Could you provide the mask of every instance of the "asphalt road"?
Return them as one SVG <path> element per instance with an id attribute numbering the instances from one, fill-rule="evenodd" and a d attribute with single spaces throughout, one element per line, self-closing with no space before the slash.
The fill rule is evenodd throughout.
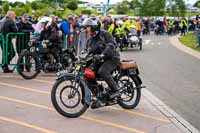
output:
<path id="1" fill-rule="evenodd" d="M 122 54 L 123 58 L 131 59 L 135 59 L 138 63 L 140 68 L 142 78 L 145 84 L 151 92 L 155 95 L 174 110 L 193 125 L 195 127 L 200 131 L 200 102 L 199 104 L 200 98 L 200 60 L 185 53 L 177 49 L 170 44 L 169 37 L 165 36 L 145 36 L 144 39 L 144 47 L 143 51 L 134 50 L 130 50 L 127 52 Z"/>
<path id="2" fill-rule="evenodd" d="M 72 133 L 83 132 L 92 133 L 97 132 L 122 133 L 132 132 L 139 133 L 167 133 L 171 132 L 176 133 L 181 133 L 162 113 L 157 110 L 143 97 L 139 105 L 135 110 L 128 111 L 121 110 L 118 106 L 99 109 L 97 110 L 88 110 L 81 118 L 73 119 L 67 119 L 57 114 L 51 104 L 50 95 L 52 85 L 56 78 L 45 74 L 40 75 L 37 79 L 26 81 L 17 75 L 17 73 L 11 74 L 3 74 L 0 69 L 0 133 L 8 133 L 12 132 L 19 133 L 26 132 L 33 133 L 37 132 L 54 133 Z M 190 122 L 194 126 L 200 130 L 200 103 L 199 105 L 200 97 L 200 77 L 199 79 L 200 70 L 198 66 L 200 66 L 200 60 L 178 50 L 170 44 L 169 38 L 165 36 L 146 36 L 144 39 L 144 48 L 142 52 L 136 49 L 130 50 L 121 54 L 123 59 L 135 59 L 140 67 L 141 75 L 143 81 L 150 91 L 184 118 Z"/>

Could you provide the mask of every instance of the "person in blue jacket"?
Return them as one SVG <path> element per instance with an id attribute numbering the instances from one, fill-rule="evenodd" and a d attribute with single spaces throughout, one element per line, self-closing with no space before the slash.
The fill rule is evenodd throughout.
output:
<path id="1" fill-rule="evenodd" d="M 67 41 L 68 47 L 71 47 L 69 48 L 73 47 L 72 44 L 72 40 L 74 32 L 73 28 L 72 30 L 73 21 L 73 17 L 69 16 L 68 19 L 63 19 L 61 23 L 60 28 L 62 30 L 63 34 L 68 36 Z"/>

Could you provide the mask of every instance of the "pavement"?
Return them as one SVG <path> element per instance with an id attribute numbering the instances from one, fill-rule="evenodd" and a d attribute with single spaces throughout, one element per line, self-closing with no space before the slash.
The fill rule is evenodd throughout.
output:
<path id="1" fill-rule="evenodd" d="M 84 115 L 79 118 L 73 119 L 66 118 L 58 114 L 54 109 L 51 102 L 50 95 L 52 86 L 55 81 L 55 74 L 40 74 L 35 80 L 23 80 L 16 72 L 12 74 L 4 74 L 0 71 L 0 133 L 80 133 L 78 132 L 85 133 L 129 133 L 129 132 L 140 133 L 198 133 L 197 129 L 191 125 L 191 121 L 187 119 L 189 115 L 183 114 L 180 110 L 185 108 L 180 104 L 182 99 L 186 101 L 189 96 L 194 97 L 194 95 L 190 94 L 184 98 L 181 96 L 185 93 L 181 93 L 178 88 L 174 89 L 171 85 L 172 80 L 177 77 L 177 70 L 175 72 L 172 67 L 168 68 L 173 71 L 173 75 L 169 75 L 169 70 L 165 69 L 172 64 L 177 67 L 173 59 L 169 60 L 166 59 L 172 57 L 177 58 L 177 53 L 184 56 L 186 61 L 198 61 L 189 56 L 184 54 L 170 45 L 165 44 L 169 42 L 169 38 L 163 37 L 156 37 L 148 36 L 144 38 L 144 50 L 140 51 L 133 49 L 126 52 L 122 53 L 122 58 L 136 59 L 141 70 L 141 76 L 144 84 L 148 88 L 142 90 L 142 97 L 140 103 L 136 109 L 130 110 L 124 110 L 118 106 L 106 107 L 94 110 L 89 109 Z M 190 111 L 195 112 L 198 108 L 197 102 L 192 99 L 196 105 L 190 105 Z M 183 103 L 187 106 L 190 102 Z M 182 88 L 183 92 L 188 88 Z M 175 108 L 178 102 L 179 108 Z M 194 107 L 192 106 L 196 106 L 195 110 L 191 111 Z M 198 121 L 198 115 L 197 117 L 194 121 Z M 164 58 L 166 53 L 168 57 Z M 181 73 L 183 70 L 178 69 Z M 180 82 L 176 81 L 179 86 Z M 169 89 L 165 89 L 168 87 L 172 87 Z M 194 92 L 198 95 L 198 91 Z M 182 80 L 179 75 L 179 79 Z M 184 86 L 186 84 L 182 82 Z"/>
<path id="2" fill-rule="evenodd" d="M 52 106 L 50 98 L 50 93 L 53 82 L 54 84 L 55 78 L 53 75 L 47 76 L 46 74 L 42 74 L 37 78 L 33 80 L 25 80 L 16 74 L 5 74 L 7 75 L 1 73 L 0 78 L 0 86 L 1 90 L 0 99 L 0 104 L 1 108 L 0 113 L 0 129 L 1 133 L 30 133 L 34 132 L 59 133 L 76 133 L 83 132 L 92 133 L 96 132 L 115 133 L 113 132 L 122 133 L 134 132 L 137 133 L 181 133 L 187 130 L 178 126 L 172 121 L 172 117 L 166 116 L 163 112 L 159 110 L 157 105 L 151 101 L 152 94 L 146 90 L 143 94 L 139 105 L 136 109 L 132 110 L 125 110 L 120 108 L 119 106 L 107 107 L 95 110 L 90 109 L 82 116 L 80 118 L 72 119 L 65 118 L 57 113 Z M 159 106 L 163 106 L 160 104 L 159 102 Z"/>

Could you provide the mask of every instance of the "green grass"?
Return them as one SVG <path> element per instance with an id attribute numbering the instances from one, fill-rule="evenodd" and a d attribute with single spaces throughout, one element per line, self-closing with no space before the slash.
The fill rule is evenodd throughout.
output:
<path id="1" fill-rule="evenodd" d="M 196 37 L 195 33 L 190 33 L 185 36 L 183 36 L 179 38 L 180 42 L 188 47 L 189 47 L 195 50 L 200 51 L 200 47 L 195 48 L 197 47 L 195 47 L 197 43 L 196 41 Z"/>

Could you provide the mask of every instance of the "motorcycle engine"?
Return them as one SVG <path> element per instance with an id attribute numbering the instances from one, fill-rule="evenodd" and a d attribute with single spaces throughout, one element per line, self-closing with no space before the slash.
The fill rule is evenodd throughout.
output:
<path id="1" fill-rule="evenodd" d="M 47 63 L 44 65 L 44 71 L 47 72 L 55 72 L 56 70 L 56 65 Z"/>
<path id="2" fill-rule="evenodd" d="M 58 70 L 58 65 L 59 67 L 58 63 L 56 63 L 54 56 L 51 54 L 47 54 L 47 56 L 45 57 L 47 57 L 45 61 L 43 69 L 45 70 L 43 71 L 47 73 L 48 72 L 54 72 Z"/>

